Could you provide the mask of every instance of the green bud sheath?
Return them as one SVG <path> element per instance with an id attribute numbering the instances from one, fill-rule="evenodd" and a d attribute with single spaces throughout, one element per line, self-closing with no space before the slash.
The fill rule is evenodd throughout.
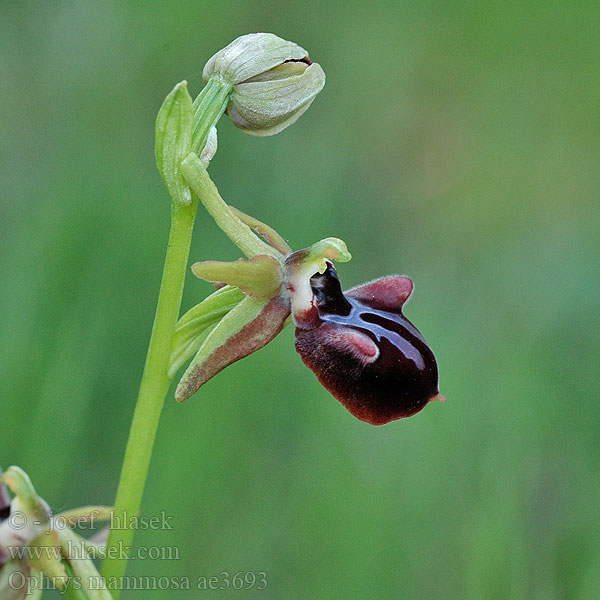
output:
<path id="1" fill-rule="evenodd" d="M 155 156 L 157 166 L 174 204 L 187 205 L 191 203 L 191 192 L 189 186 L 180 173 L 179 166 L 182 161 L 191 151 L 194 112 L 192 100 L 187 90 L 187 81 L 182 81 L 175 86 L 165 99 L 157 115 L 155 134 Z"/>

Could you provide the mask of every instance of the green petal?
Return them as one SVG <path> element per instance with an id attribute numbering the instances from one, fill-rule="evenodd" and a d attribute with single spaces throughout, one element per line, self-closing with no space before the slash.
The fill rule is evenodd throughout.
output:
<path id="1" fill-rule="evenodd" d="M 268 225 L 230 205 L 229 206 L 230 210 L 245 224 L 261 236 L 285 257 L 293 251 L 280 234 Z"/>
<path id="2" fill-rule="evenodd" d="M 16 496 L 11 505 L 11 510 L 17 510 L 24 513 L 32 520 L 39 521 L 41 526 L 48 522 L 49 514 L 49 510 L 45 502 L 40 499 L 28 475 L 20 467 L 14 466 L 10 466 L 2 477 L 1 482 L 6 485 Z"/>
<path id="3" fill-rule="evenodd" d="M 85 506 L 61 512 L 54 517 L 73 527 L 81 523 L 110 520 L 113 512 L 113 506 L 94 505 L 89 506 Z"/>
<path id="4" fill-rule="evenodd" d="M 239 288 L 247 295 L 257 298 L 267 299 L 275 297 L 279 293 L 282 283 L 282 274 L 279 262 L 274 257 L 263 255 L 257 255 L 248 260 L 241 259 L 234 262 L 210 261 L 199 262 L 192 265 L 192 272 L 198 277 L 210 282 L 225 283 Z"/>

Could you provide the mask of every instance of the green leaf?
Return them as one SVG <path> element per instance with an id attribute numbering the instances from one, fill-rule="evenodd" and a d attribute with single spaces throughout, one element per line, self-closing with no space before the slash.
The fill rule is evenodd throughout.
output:
<path id="1" fill-rule="evenodd" d="M 180 163 L 191 152 L 191 146 L 193 123 L 193 103 L 187 89 L 187 81 L 182 81 L 175 86 L 165 99 L 157 115 L 155 134 L 155 154 L 157 167 L 169 192 L 174 203 L 180 205 L 189 205 L 191 201 L 191 190 L 180 173 Z"/>

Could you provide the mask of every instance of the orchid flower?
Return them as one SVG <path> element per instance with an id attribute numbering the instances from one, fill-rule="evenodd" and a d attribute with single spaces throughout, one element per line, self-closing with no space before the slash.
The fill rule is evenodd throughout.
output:
<path id="1" fill-rule="evenodd" d="M 223 229 L 248 257 L 234 262 L 205 261 L 194 264 L 191 269 L 197 277 L 217 284 L 218 290 L 183 316 L 177 325 L 169 373 L 171 377 L 195 354 L 176 389 L 176 400 L 184 401 L 221 370 L 265 346 L 282 330 L 291 315 L 296 331 L 296 350 L 326 389 L 360 420 L 377 425 L 418 413 L 430 400 L 444 400 L 438 389 L 438 370 L 434 354 L 419 331 L 403 314 L 403 307 L 414 287 L 408 277 L 392 276 L 382 278 L 343 292 L 332 261 L 345 262 L 351 258 L 345 243 L 338 238 L 327 238 L 305 249 L 293 252 L 281 236 L 267 225 L 224 203 L 199 159 L 195 155 L 183 161 L 181 169 L 183 176 Z"/>
<path id="2" fill-rule="evenodd" d="M 89 600 L 112 600 L 92 560 L 103 555 L 106 529 L 89 538 L 83 538 L 72 529 L 75 525 L 110 519 L 111 508 L 103 506 L 87 506 L 53 515 L 47 503 L 37 493 L 28 475 L 20 467 L 12 466 L 0 477 L 0 598 L 4 600 L 39 599 L 45 586 L 44 575 L 53 586 L 64 592 L 71 586 L 76 586 L 80 592 L 79 597 Z M 14 494 L 12 500 L 8 492 L 9 488 Z"/>

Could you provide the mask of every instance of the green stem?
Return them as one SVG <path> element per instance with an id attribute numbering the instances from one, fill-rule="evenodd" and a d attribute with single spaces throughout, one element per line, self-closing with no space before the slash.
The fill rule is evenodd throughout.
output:
<path id="1" fill-rule="evenodd" d="M 180 165 L 181 173 L 213 219 L 222 230 L 246 256 L 251 257 L 258 255 L 268 255 L 278 259 L 282 258 L 280 253 L 257 237 L 252 231 L 230 208 L 220 195 L 216 186 L 196 154 L 190 153 Z"/>
<path id="2" fill-rule="evenodd" d="M 171 212 L 171 226 L 157 308 L 137 403 L 132 422 L 115 503 L 114 516 L 122 524 L 127 522 L 127 517 L 138 516 L 160 416 L 171 381 L 167 374 L 175 327 L 179 313 L 198 199 L 193 198 L 191 206 L 173 206 Z M 102 572 L 105 578 L 117 581 L 125 575 L 128 560 L 121 556 L 132 544 L 135 530 L 127 528 L 115 528 L 110 531 L 107 547 L 107 557 L 104 562 Z M 116 600 L 120 597 L 120 589 L 112 589 L 112 597 Z"/>

